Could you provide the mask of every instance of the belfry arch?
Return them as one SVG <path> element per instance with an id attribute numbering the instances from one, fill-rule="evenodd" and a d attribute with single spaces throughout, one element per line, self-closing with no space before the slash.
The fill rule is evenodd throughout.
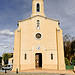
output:
<path id="1" fill-rule="evenodd" d="M 36 5 L 36 11 L 39 12 L 40 12 L 40 4 L 38 2 Z"/>

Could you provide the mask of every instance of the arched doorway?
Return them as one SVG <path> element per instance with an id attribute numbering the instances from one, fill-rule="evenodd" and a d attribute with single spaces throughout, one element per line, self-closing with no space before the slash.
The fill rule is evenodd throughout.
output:
<path id="1" fill-rule="evenodd" d="M 35 56 L 35 67 L 38 68 L 42 68 L 42 53 L 36 53 Z"/>

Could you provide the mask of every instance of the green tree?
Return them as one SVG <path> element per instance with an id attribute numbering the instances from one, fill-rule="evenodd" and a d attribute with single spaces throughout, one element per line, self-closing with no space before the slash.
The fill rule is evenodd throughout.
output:
<path id="1" fill-rule="evenodd" d="M 2 62 L 2 57 L 0 57 L 0 65 Z"/>
<path id="2" fill-rule="evenodd" d="M 70 65 L 70 63 L 68 59 L 66 57 L 65 59 L 65 63 L 66 65 Z"/>
<path id="3" fill-rule="evenodd" d="M 71 52 L 71 36 L 69 35 L 64 35 L 63 39 L 64 37 L 64 49 L 65 59 L 66 57 L 69 61 L 71 55 L 70 50 Z"/>
<path id="4" fill-rule="evenodd" d="M 14 54 L 8 53 L 4 53 L 2 58 L 4 62 L 4 64 L 8 64 L 8 59 L 14 56 L 12 55 Z"/>
<path id="5" fill-rule="evenodd" d="M 67 34 L 68 35 L 64 35 L 63 37 L 64 43 L 64 50 L 65 58 L 66 58 L 71 62 L 72 57 L 74 56 L 75 44 L 74 39 L 75 41 L 75 37 L 73 37 Z"/>
<path id="6" fill-rule="evenodd" d="M 73 66 L 74 64 L 75 66 L 75 56 L 73 57 L 72 57 L 71 61 Z"/>
<path id="7" fill-rule="evenodd" d="M 71 44 L 71 55 L 72 53 L 75 57 L 75 40 L 73 40 Z"/>

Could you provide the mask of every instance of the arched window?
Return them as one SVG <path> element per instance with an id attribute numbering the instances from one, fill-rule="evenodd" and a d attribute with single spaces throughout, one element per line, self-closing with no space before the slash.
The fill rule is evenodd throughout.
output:
<path id="1" fill-rule="evenodd" d="M 40 22 L 41 21 L 37 20 L 36 29 L 38 29 L 39 31 L 40 27 Z"/>
<path id="2" fill-rule="evenodd" d="M 53 60 L 53 54 L 51 54 L 51 60 Z"/>
<path id="3" fill-rule="evenodd" d="M 36 6 L 37 8 L 37 12 L 40 12 L 40 4 L 38 2 Z"/>
<path id="4" fill-rule="evenodd" d="M 25 54 L 25 61 L 27 58 L 27 54 Z"/>

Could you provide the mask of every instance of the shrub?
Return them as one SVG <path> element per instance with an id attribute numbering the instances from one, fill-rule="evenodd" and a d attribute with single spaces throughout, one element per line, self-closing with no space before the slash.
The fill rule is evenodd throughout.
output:
<path id="1" fill-rule="evenodd" d="M 71 61 L 73 66 L 74 64 L 75 66 L 75 56 L 73 57 L 72 57 Z"/>
<path id="2" fill-rule="evenodd" d="M 70 63 L 68 59 L 66 57 L 65 59 L 65 63 L 66 65 L 70 65 Z"/>
<path id="3" fill-rule="evenodd" d="M 2 62 L 2 57 L 0 57 L 0 65 Z"/>

